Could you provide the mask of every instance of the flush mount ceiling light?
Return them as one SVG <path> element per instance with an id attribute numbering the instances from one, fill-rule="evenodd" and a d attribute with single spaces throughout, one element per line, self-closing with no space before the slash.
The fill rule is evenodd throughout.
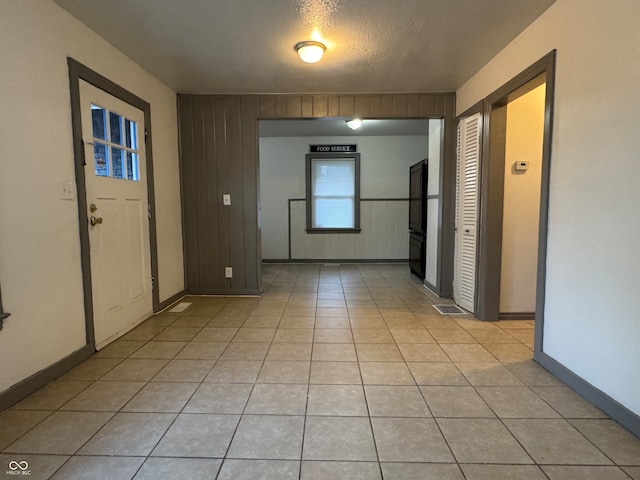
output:
<path id="1" fill-rule="evenodd" d="M 326 49 L 325 45 L 319 42 L 313 41 L 304 41 L 296 44 L 295 49 L 299 56 L 301 60 L 307 63 L 315 63 L 319 61 L 322 57 Z"/>
<path id="2" fill-rule="evenodd" d="M 354 130 L 358 129 L 362 124 L 362 120 L 358 118 L 357 118 L 350 120 L 346 121 L 347 126 L 351 129 Z"/>

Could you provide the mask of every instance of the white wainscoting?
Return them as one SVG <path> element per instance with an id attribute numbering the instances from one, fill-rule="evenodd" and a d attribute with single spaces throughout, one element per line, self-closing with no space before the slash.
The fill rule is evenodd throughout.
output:
<path id="1" fill-rule="evenodd" d="M 329 260 L 407 260 L 409 244 L 408 221 L 408 199 L 384 199 L 366 200 L 362 199 L 360 203 L 360 222 L 361 232 L 357 234 L 307 234 L 306 229 L 306 200 L 290 200 L 290 258 L 297 260 L 310 260 L 314 259 Z"/>

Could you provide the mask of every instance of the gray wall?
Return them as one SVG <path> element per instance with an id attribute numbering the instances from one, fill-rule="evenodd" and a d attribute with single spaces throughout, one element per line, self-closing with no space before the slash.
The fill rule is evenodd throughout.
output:
<path id="1" fill-rule="evenodd" d="M 445 198 L 442 217 L 450 220 L 442 231 L 443 245 L 450 245 L 452 200 L 451 172 L 455 171 L 453 124 L 455 96 L 449 93 L 439 94 L 322 95 L 178 95 L 184 227 L 186 289 L 189 293 L 199 294 L 234 293 L 261 293 L 261 269 L 257 119 L 361 116 L 367 118 L 445 118 L 447 125 L 445 136 L 445 162 L 441 181 Z M 444 293 L 450 292 L 452 251 L 445 248 L 443 252 L 443 264 L 448 266 L 439 274 Z M 233 279 L 224 279 L 224 266 L 233 266 Z M 231 195 L 232 205 L 223 207 L 222 196 L 225 192 Z"/>

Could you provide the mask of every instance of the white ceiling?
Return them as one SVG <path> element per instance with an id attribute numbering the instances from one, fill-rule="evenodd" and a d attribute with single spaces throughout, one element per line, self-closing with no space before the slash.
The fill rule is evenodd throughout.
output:
<path id="1" fill-rule="evenodd" d="M 552 4 L 554 0 L 54 0 L 174 90 L 181 93 L 318 93 L 425 92 L 454 91 L 476 72 Z M 305 64 L 297 58 L 294 48 L 295 43 L 313 38 L 318 39 L 328 45 L 325 56 L 319 64 Z"/>

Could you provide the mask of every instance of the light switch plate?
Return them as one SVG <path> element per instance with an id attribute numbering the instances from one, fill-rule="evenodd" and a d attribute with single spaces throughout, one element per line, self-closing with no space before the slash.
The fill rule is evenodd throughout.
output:
<path id="1" fill-rule="evenodd" d="M 230 194 L 223 194 L 223 204 L 227 206 L 230 205 L 231 205 L 231 199 Z"/>
<path id="2" fill-rule="evenodd" d="M 58 198 L 62 200 L 74 200 L 74 195 L 73 182 L 67 181 L 65 182 L 58 182 Z"/>

